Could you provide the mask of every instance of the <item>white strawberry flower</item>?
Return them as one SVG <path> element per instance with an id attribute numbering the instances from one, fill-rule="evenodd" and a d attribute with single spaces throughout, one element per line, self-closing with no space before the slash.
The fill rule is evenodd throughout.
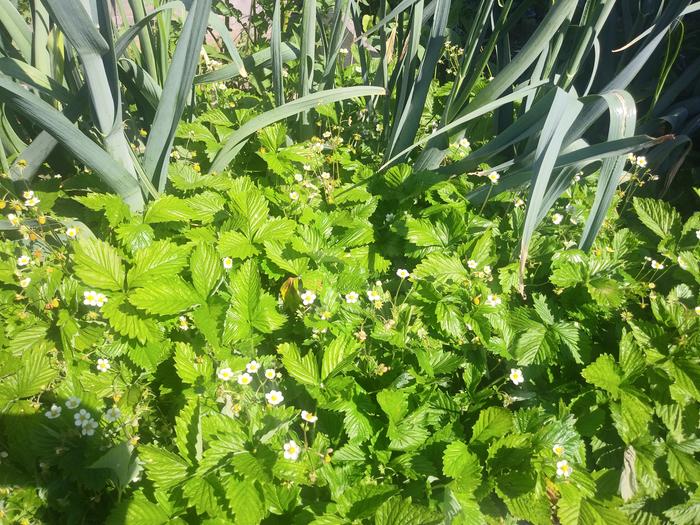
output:
<path id="1" fill-rule="evenodd" d="M 25 206 L 29 207 L 33 207 L 39 204 L 41 200 L 36 197 L 32 197 L 32 198 L 25 200 Z"/>
<path id="2" fill-rule="evenodd" d="M 184 331 L 185 331 L 189 330 L 189 326 L 187 317 L 183 315 L 184 316 L 179 316 L 179 328 Z"/>
<path id="3" fill-rule="evenodd" d="M 651 267 L 656 270 L 661 270 L 665 268 L 664 264 L 659 262 L 655 260 L 652 260 L 651 263 Z"/>
<path id="4" fill-rule="evenodd" d="M 320 176 L 321 176 L 322 179 L 326 180 L 330 179 L 331 175 L 329 172 L 324 172 L 326 171 L 322 172 Z"/>
<path id="5" fill-rule="evenodd" d="M 49 419 L 54 419 L 58 418 L 61 414 L 62 408 L 55 404 L 54 403 L 46 413 L 45 411 L 45 416 Z"/>
<path id="6" fill-rule="evenodd" d="M 266 369 L 264 373 L 264 375 L 267 379 L 271 380 L 275 379 L 276 375 L 276 373 L 275 369 Z"/>
<path id="7" fill-rule="evenodd" d="M 301 298 L 304 306 L 308 306 L 314 303 L 314 302 L 316 298 L 316 294 L 309 290 L 307 290 L 301 294 Z"/>
<path id="8" fill-rule="evenodd" d="M 696 306 L 694 309 L 695 313 L 700 316 L 700 306 Z"/>
<path id="9" fill-rule="evenodd" d="M 66 400 L 65 405 L 68 409 L 77 409 L 81 402 L 81 399 L 76 396 L 71 396 Z"/>
<path id="10" fill-rule="evenodd" d="M 111 367 L 111 365 L 107 359 L 101 358 L 97 360 L 97 364 L 96 366 L 98 371 L 103 372 L 107 372 Z"/>
<path id="11" fill-rule="evenodd" d="M 303 181 L 303 175 L 299 173 L 296 173 L 294 176 L 295 181 L 300 183 L 301 182 Z"/>
<path id="12" fill-rule="evenodd" d="M 470 147 L 470 143 L 468 139 L 464 138 L 461 138 L 458 143 L 460 147 L 466 149 Z"/>
<path id="13" fill-rule="evenodd" d="M 251 360 L 246 366 L 246 371 L 251 374 L 256 373 L 260 368 L 260 364 L 255 360 Z"/>
<path id="14" fill-rule="evenodd" d="M 489 173 L 487 177 L 491 182 L 493 184 L 497 184 L 500 178 L 500 174 L 499 174 L 496 172 L 491 172 L 493 173 Z"/>
<path id="15" fill-rule="evenodd" d="M 284 458 L 294 461 L 298 459 L 300 453 L 300 449 L 298 445 L 292 440 L 288 441 L 290 442 L 285 443 L 283 447 L 284 451 Z"/>
<path id="16" fill-rule="evenodd" d="M 467 261 L 467 264 L 468 268 L 472 269 L 476 269 L 478 266 L 478 265 L 477 261 L 471 259 Z"/>
<path id="17" fill-rule="evenodd" d="M 399 278 L 404 279 L 408 278 L 410 276 L 410 272 L 408 270 L 401 268 L 397 270 L 396 274 Z"/>
<path id="18" fill-rule="evenodd" d="M 291 191 L 289 194 L 289 198 L 293 201 L 297 201 L 299 198 L 299 196 L 298 192 L 294 191 Z"/>
<path id="19" fill-rule="evenodd" d="M 19 283 L 20 287 L 25 288 L 27 288 L 31 282 L 31 278 L 30 277 L 26 277 L 26 278 L 20 280 Z"/>
<path id="20" fill-rule="evenodd" d="M 248 385 L 252 382 L 252 378 L 253 379 L 251 375 L 247 373 L 244 373 L 239 375 L 237 379 L 237 383 L 241 385 Z"/>
<path id="21" fill-rule="evenodd" d="M 224 269 L 228 270 L 232 268 L 233 266 L 233 261 L 231 257 L 224 257 L 222 260 L 222 262 Z"/>
<path id="22" fill-rule="evenodd" d="M 22 193 L 24 199 L 30 199 L 35 197 L 35 195 L 34 191 L 28 190 L 26 191 L 24 191 L 23 194 Z"/>
<path id="23" fill-rule="evenodd" d="M 359 294 L 356 292 L 352 291 L 345 295 L 345 299 L 348 304 L 352 304 L 357 303 L 359 298 Z"/>
<path id="24" fill-rule="evenodd" d="M 516 198 L 514 202 L 514 206 L 518 208 L 522 207 L 525 205 L 525 201 L 521 198 Z"/>
<path id="25" fill-rule="evenodd" d="M 82 435 L 90 436 L 94 435 L 95 431 L 98 427 L 98 423 L 95 420 L 91 419 L 87 421 L 86 421 L 82 427 L 81 432 Z"/>
<path id="26" fill-rule="evenodd" d="M 302 410 L 301 413 L 301 418 L 305 421 L 309 422 L 310 423 L 315 423 L 318 419 L 318 418 L 314 413 L 306 411 L 307 410 Z"/>
<path id="27" fill-rule="evenodd" d="M 121 412 L 119 408 L 115 407 L 111 407 L 105 411 L 104 418 L 107 421 L 111 423 L 117 421 L 121 416 Z"/>
<path id="28" fill-rule="evenodd" d="M 564 447 L 560 444 L 555 444 L 552 448 L 552 450 L 555 455 L 559 456 L 563 455 L 564 451 Z"/>
<path id="29" fill-rule="evenodd" d="M 557 476 L 562 477 L 568 478 L 572 474 L 573 470 L 569 464 L 567 460 L 561 460 L 556 463 L 557 469 Z"/>
<path id="30" fill-rule="evenodd" d="M 234 375 L 231 369 L 232 368 L 223 368 L 218 371 L 217 375 L 218 379 L 222 380 L 223 381 L 228 381 L 232 379 Z"/>
<path id="31" fill-rule="evenodd" d="M 647 166 L 647 161 L 646 157 L 642 156 L 638 156 L 636 160 L 636 165 L 642 168 L 648 167 Z"/>
<path id="32" fill-rule="evenodd" d="M 95 301 L 95 305 L 99 307 L 102 307 L 108 300 L 108 299 L 105 294 L 101 293 L 97 293 L 96 296 Z"/>
<path id="33" fill-rule="evenodd" d="M 553 224 L 557 225 L 561 224 L 561 223 L 563 219 L 564 218 L 562 214 L 556 213 L 554 213 L 551 218 Z"/>
<path id="34" fill-rule="evenodd" d="M 11 213 L 7 215 L 8 222 L 9 221 L 12 226 L 18 226 L 20 223 L 20 217 L 17 215 Z"/>
<path id="35" fill-rule="evenodd" d="M 21 267 L 30 264 L 31 260 L 29 256 L 25 255 L 22 255 L 17 259 L 16 264 Z"/>
<path id="36" fill-rule="evenodd" d="M 96 305 L 97 296 L 97 292 L 93 291 L 84 291 L 84 298 L 83 302 L 85 305 L 92 306 Z"/>
<path id="37" fill-rule="evenodd" d="M 485 302 L 487 306 L 495 307 L 501 304 L 502 302 L 501 298 L 498 296 L 494 294 L 488 294 Z"/>
<path id="38" fill-rule="evenodd" d="M 281 392 L 276 390 L 273 390 L 265 394 L 266 399 L 268 403 L 274 406 L 279 404 L 284 401 L 284 397 Z"/>
<path id="39" fill-rule="evenodd" d="M 78 228 L 76 227 L 68 227 L 65 231 L 66 236 L 73 239 L 77 237 L 78 233 Z"/>
<path id="40" fill-rule="evenodd" d="M 381 295 L 377 292 L 374 290 L 369 290 L 368 289 L 367 294 L 368 299 L 372 302 L 376 302 L 381 300 Z"/>
<path id="41" fill-rule="evenodd" d="M 74 415 L 74 422 L 75 426 L 82 427 L 86 422 L 91 420 L 92 418 L 91 414 L 85 409 L 82 409 Z"/>
<path id="42" fill-rule="evenodd" d="M 516 385 L 519 385 L 524 382 L 524 377 L 521 370 L 519 369 L 511 369 L 509 376 L 510 380 Z"/>

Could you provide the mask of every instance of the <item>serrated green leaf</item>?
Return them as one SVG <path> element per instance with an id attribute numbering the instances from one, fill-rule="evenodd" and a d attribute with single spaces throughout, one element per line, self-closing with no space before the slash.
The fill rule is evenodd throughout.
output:
<path id="1" fill-rule="evenodd" d="M 230 283 L 231 299 L 224 325 L 224 342 L 240 341 L 249 337 L 256 331 L 263 333 L 270 333 L 282 326 L 287 317 L 277 311 L 277 302 L 272 296 L 261 290 L 260 277 L 257 265 L 254 261 L 248 260 L 235 272 Z"/>
<path id="2" fill-rule="evenodd" d="M 218 502 L 215 490 L 211 483 L 204 478 L 198 477 L 192 477 L 185 482 L 182 487 L 185 496 L 190 506 L 193 506 L 199 515 L 206 514 L 210 516 L 216 516 L 222 512 L 222 510 Z"/>
<path id="3" fill-rule="evenodd" d="M 204 224 L 209 224 L 215 219 L 216 215 L 224 209 L 226 201 L 222 195 L 209 191 L 196 194 L 187 200 L 187 204 L 191 212 L 192 219 L 200 221 Z"/>
<path id="4" fill-rule="evenodd" d="M 258 243 L 262 243 L 270 241 L 283 241 L 288 239 L 295 234 L 296 226 L 296 222 L 290 219 L 274 218 L 262 224 L 257 231 L 253 240 Z"/>
<path id="5" fill-rule="evenodd" d="M 58 371 L 52 367 L 48 358 L 40 347 L 34 347 L 33 349 L 26 352 L 22 355 L 22 365 L 15 378 L 15 390 L 14 395 L 17 399 L 33 396 L 41 392 L 58 375 Z"/>
<path id="6" fill-rule="evenodd" d="M 129 293 L 129 302 L 138 308 L 152 315 L 173 315 L 178 314 L 203 301 L 192 287 L 179 277 L 174 278 L 154 280 L 144 286 Z"/>
<path id="7" fill-rule="evenodd" d="M 180 222 L 192 220 L 195 217 L 193 211 L 186 200 L 170 195 L 164 195 L 153 201 L 148 207 L 144 216 L 144 222 L 151 224 L 167 222 Z"/>
<path id="8" fill-rule="evenodd" d="M 620 386 L 622 379 L 622 373 L 614 358 L 608 354 L 603 354 L 597 358 L 595 362 L 585 368 L 581 373 L 588 383 L 609 392 L 614 399 L 619 398 Z"/>
<path id="9" fill-rule="evenodd" d="M 73 259 L 75 264 L 75 271 L 78 277 L 88 286 L 106 290 L 121 290 L 124 284 L 124 269 L 122 260 L 117 250 L 105 242 L 95 239 L 81 240 L 77 245 Z"/>
<path id="10" fill-rule="evenodd" d="M 152 445 L 141 445 L 138 450 L 138 455 L 143 462 L 148 478 L 157 486 L 166 490 L 171 488 L 183 481 L 187 477 L 188 466 L 187 462 L 178 455 L 156 446 Z"/>
<path id="11" fill-rule="evenodd" d="M 355 339 L 345 334 L 342 334 L 337 337 L 324 349 L 321 368 L 321 379 L 325 381 L 339 366 L 356 352 L 359 346 Z"/>
<path id="12" fill-rule="evenodd" d="M 198 398 L 191 398 L 181 410 L 175 420 L 175 443 L 181 457 L 188 459 L 191 464 L 197 464 L 202 458 L 203 451 L 202 428 L 202 417 L 200 404 Z"/>
<path id="13" fill-rule="evenodd" d="M 291 376 L 302 384 L 318 386 L 320 382 L 320 376 L 317 361 L 311 350 L 302 358 L 297 347 L 294 343 L 284 343 L 278 346 L 277 352 L 281 355 L 283 366 Z"/>
<path id="14" fill-rule="evenodd" d="M 126 302 L 124 296 L 120 296 L 110 297 L 109 301 L 102 307 L 101 311 L 104 317 L 108 320 L 111 327 L 120 334 L 133 339 L 137 339 L 142 345 L 149 341 L 156 341 L 160 340 L 162 336 L 157 324 L 151 319 L 144 318 L 142 314 L 131 305 Z"/>
<path id="15" fill-rule="evenodd" d="M 460 441 L 454 441 L 447 446 L 443 454 L 443 474 L 457 480 L 460 493 L 471 493 L 481 484 L 481 466 L 477 456 L 468 450 L 467 445 Z"/>
<path id="16" fill-rule="evenodd" d="M 237 259 L 245 260 L 249 257 L 258 253 L 258 251 L 248 238 L 238 231 L 228 231 L 221 234 L 218 245 L 218 252 L 223 257 L 230 257 Z"/>
<path id="17" fill-rule="evenodd" d="M 201 377 L 207 379 L 213 376 L 213 368 L 208 357 L 198 357 L 190 345 L 182 342 L 175 343 L 175 366 L 178 375 L 183 382 L 192 385 L 196 384 Z"/>
<path id="18" fill-rule="evenodd" d="M 379 404 L 382 409 L 389 417 L 389 423 L 398 424 L 408 411 L 408 401 L 406 393 L 399 390 L 392 390 L 386 389 L 377 393 L 376 397 Z"/>
<path id="19" fill-rule="evenodd" d="M 634 197 L 633 202 L 633 206 L 641 222 L 658 236 L 663 239 L 669 236 L 673 233 L 679 233 L 681 221 L 680 215 L 667 201 L 655 199 Z"/>
<path id="20" fill-rule="evenodd" d="M 260 523 L 266 514 L 262 499 L 254 484 L 250 481 L 240 480 L 231 477 L 227 480 L 226 487 L 226 494 L 229 504 L 235 515 L 236 523 L 242 525 L 256 525 Z"/>
<path id="21" fill-rule="evenodd" d="M 114 228 L 132 216 L 129 208 L 120 196 L 112 194 L 107 194 L 89 193 L 88 195 L 76 197 L 74 199 L 90 209 L 96 211 L 104 210 L 107 219 L 111 227 Z"/>
<path id="22" fill-rule="evenodd" d="M 130 287 L 138 287 L 146 285 L 154 280 L 165 278 L 173 278 L 187 265 L 187 248 L 178 246 L 168 241 L 155 241 L 148 246 L 135 251 L 134 256 L 134 266 L 128 271 L 128 282 Z"/>
<path id="23" fill-rule="evenodd" d="M 512 415 L 508 410 L 497 407 L 488 407 L 480 412 L 477 420 L 472 429 L 472 434 L 470 442 L 486 442 L 495 437 L 501 436 L 507 432 L 512 428 Z"/>
<path id="24" fill-rule="evenodd" d="M 556 358 L 556 346 L 552 340 L 552 337 L 547 327 L 538 323 L 531 326 L 518 338 L 514 354 L 519 365 L 526 366 L 532 364 L 549 364 Z"/>
<path id="25" fill-rule="evenodd" d="M 222 263 L 213 247 L 208 244 L 200 243 L 194 250 L 190 259 L 190 272 L 192 276 L 192 280 L 195 288 L 201 297 L 208 297 L 223 275 Z"/>
<path id="26" fill-rule="evenodd" d="M 553 270 L 549 280 L 556 286 L 564 288 L 573 287 L 580 283 L 585 282 L 586 278 L 586 269 L 584 265 L 580 263 L 566 262 L 561 262 Z"/>
<path id="27" fill-rule="evenodd" d="M 593 298 L 600 306 L 608 308 L 616 308 L 620 306 L 624 300 L 624 295 L 618 282 L 612 279 L 601 277 L 597 277 L 590 280 L 587 287 L 590 294 Z"/>
<path id="28" fill-rule="evenodd" d="M 408 240 L 417 246 L 426 247 L 436 246 L 439 247 L 448 247 L 450 238 L 447 226 L 440 222 L 435 222 L 423 219 L 419 219 L 409 218 L 406 223 L 408 229 L 407 236 Z"/>
<path id="29" fill-rule="evenodd" d="M 454 337 L 458 338 L 463 337 L 465 329 L 465 325 L 459 308 L 455 305 L 444 301 L 439 301 L 435 307 L 435 314 L 439 323 L 444 332 Z"/>
<path id="30" fill-rule="evenodd" d="M 417 277 L 422 279 L 433 280 L 440 282 L 447 282 L 452 281 L 457 282 L 461 282 L 467 279 L 468 275 L 464 266 L 458 257 L 454 256 L 449 256 L 442 253 L 432 252 L 416 267 L 414 272 Z"/>
<path id="31" fill-rule="evenodd" d="M 426 508 L 418 506 L 412 503 L 411 498 L 404 499 L 399 496 L 394 496 L 385 501 L 376 511 L 374 523 L 377 525 L 427 525 L 440 523 L 442 520 L 437 516 Z"/>

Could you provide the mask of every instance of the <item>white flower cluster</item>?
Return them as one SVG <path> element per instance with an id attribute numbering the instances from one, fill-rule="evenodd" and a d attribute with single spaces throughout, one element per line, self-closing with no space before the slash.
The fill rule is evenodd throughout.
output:
<path id="1" fill-rule="evenodd" d="M 92 436 L 99 425 L 90 412 L 85 409 L 81 409 L 74 414 L 74 425 L 80 428 L 81 434 L 85 436 Z M 121 416 L 121 410 L 114 406 L 106 410 L 103 417 L 107 422 L 112 423 L 118 420 Z M 62 411 L 62 407 L 53 403 L 49 410 L 44 415 L 49 419 L 55 419 L 61 416 Z M 65 407 L 71 410 L 77 409 L 81 403 L 81 399 L 76 396 L 71 396 L 65 402 Z"/>
<path id="2" fill-rule="evenodd" d="M 97 292 L 93 290 L 88 291 L 84 291 L 84 298 L 83 302 L 85 305 L 92 306 L 102 307 L 107 301 L 108 303 L 108 298 L 102 293 Z"/>
<path id="3" fill-rule="evenodd" d="M 646 168 L 648 164 L 647 160 L 645 156 L 636 156 L 632 153 L 628 154 L 628 159 L 631 164 L 641 168 Z"/>
<path id="4" fill-rule="evenodd" d="M 256 374 L 260 370 L 261 366 L 256 360 L 251 360 L 246 366 L 246 371 L 238 374 L 228 367 L 220 369 L 217 373 L 218 380 L 226 382 L 232 380 L 235 376 L 237 384 L 245 386 L 250 385 L 254 379 L 252 374 Z M 277 405 L 284 401 L 284 396 L 280 391 L 272 390 L 264 396 L 270 405 Z M 277 371 L 273 368 L 269 368 L 264 371 L 264 376 L 266 380 L 274 380 L 278 375 Z"/>

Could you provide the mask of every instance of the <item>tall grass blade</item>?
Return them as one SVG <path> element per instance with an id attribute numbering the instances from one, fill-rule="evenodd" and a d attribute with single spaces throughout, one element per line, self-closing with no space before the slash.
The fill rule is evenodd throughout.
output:
<path id="1" fill-rule="evenodd" d="M 239 68 L 233 64 L 228 64 L 218 69 L 201 75 L 196 76 L 194 80 L 194 84 L 202 84 L 226 81 L 240 76 Z M 271 67 L 272 61 L 272 51 L 270 46 L 242 59 L 247 70 L 260 72 Z M 281 62 L 287 63 L 299 58 L 299 50 L 285 42 L 281 42 L 280 53 L 281 51 Z"/>
<path id="2" fill-rule="evenodd" d="M 604 160 L 600 171 L 595 198 L 591 210 L 585 223 L 580 243 L 581 250 L 589 250 L 604 220 L 622 176 L 626 157 L 619 156 L 610 158 Z M 618 90 L 599 95 L 608 106 L 610 120 L 608 136 L 609 141 L 634 135 L 636 123 L 636 108 L 634 100 L 630 94 L 625 91 Z"/>
<path id="3" fill-rule="evenodd" d="M 526 215 L 521 236 L 519 291 L 524 295 L 524 276 L 529 244 L 531 238 L 542 214 L 542 201 L 547 188 L 558 156 L 562 148 L 563 141 L 567 131 L 571 126 L 583 108 L 583 104 L 573 95 L 557 88 L 548 114 L 541 132 L 535 153 L 533 167 L 533 176 Z"/>
<path id="4" fill-rule="evenodd" d="M 107 152 L 136 178 L 136 175 L 130 153 L 130 147 L 124 135 L 121 113 L 121 101 L 120 90 L 116 67 L 116 59 L 111 36 L 111 24 L 108 4 L 103 0 L 96 4 L 101 30 L 105 32 L 107 39 L 99 32 L 90 16 L 79 3 L 68 3 L 61 0 L 45 0 L 54 19 L 76 50 L 83 67 L 85 79 L 89 89 L 92 106 Z"/>
<path id="5" fill-rule="evenodd" d="M 275 0 L 271 31 L 272 74 L 273 91 L 275 99 L 275 106 L 281 106 L 284 102 L 284 89 L 282 69 L 281 31 L 281 9 L 280 0 Z"/>
<path id="6" fill-rule="evenodd" d="M 167 166 L 176 130 L 192 87 L 192 83 L 197 66 L 211 8 L 211 0 L 195 0 L 190 9 L 178 41 L 164 86 L 157 112 L 150 131 L 144 156 L 144 171 L 161 193 L 167 180 Z"/>
<path id="7" fill-rule="evenodd" d="M 78 159 L 97 173 L 116 193 L 120 195 L 132 209 L 140 211 L 143 207 L 143 199 L 138 181 L 108 154 L 96 144 L 89 139 L 67 118 L 57 110 L 7 77 L 0 75 L 0 92 L 4 100 L 48 132 Z"/>
<path id="8" fill-rule="evenodd" d="M 321 83 L 324 89 L 330 89 L 334 84 L 335 74 L 338 57 L 346 32 L 346 23 L 348 19 L 350 4 L 351 0 L 336 0 L 334 11 L 334 21 L 330 39 L 328 51 L 325 57 L 326 62 Z"/>
<path id="9" fill-rule="evenodd" d="M 372 86 L 356 86 L 354 87 L 338 88 L 314 93 L 290 102 L 255 117 L 248 121 L 226 138 L 223 146 L 214 159 L 209 171 L 211 173 L 223 171 L 233 159 L 237 152 L 236 147 L 244 140 L 257 131 L 271 124 L 321 105 L 359 97 L 384 95 L 384 89 Z"/>
<path id="10" fill-rule="evenodd" d="M 32 37 L 32 65 L 39 71 L 45 75 L 51 76 L 51 59 L 48 46 L 48 38 L 50 26 L 49 14 L 45 7 L 40 0 L 32 0 L 31 5 L 33 30 Z"/>
<path id="11" fill-rule="evenodd" d="M 577 5 L 577 0 L 560 0 L 550 8 L 545 17 L 517 55 L 480 91 L 462 111 L 462 113 L 470 112 L 480 106 L 496 99 L 512 86 L 517 80 L 538 58 L 542 52 L 546 49 L 561 27 L 572 15 Z M 428 147 L 421 154 L 416 161 L 414 167 L 417 171 L 430 170 L 437 168 L 444 158 L 446 151 Z"/>
<path id="12" fill-rule="evenodd" d="M 141 52 L 142 65 L 152 78 L 158 79 L 158 73 L 152 37 L 149 26 L 144 24 L 139 34 L 139 40 Z M 144 0 L 129 0 L 129 4 L 131 8 L 134 18 L 134 23 L 138 23 L 145 19 L 146 12 Z"/>
<path id="13" fill-rule="evenodd" d="M 442 48 L 447 35 L 446 28 L 451 4 L 449 0 L 437 0 L 433 21 L 424 56 L 421 62 L 419 71 L 415 82 L 412 87 L 411 92 L 406 102 L 405 110 L 401 112 L 400 117 L 394 121 L 392 128 L 392 135 L 384 158 L 391 158 L 396 152 L 404 149 L 414 141 L 420 122 L 420 118 L 423 111 L 428 92 L 435 73 L 435 69 L 442 52 Z"/>
<path id="14" fill-rule="evenodd" d="M 299 82 L 299 92 L 302 98 L 308 96 L 311 92 L 314 75 L 316 36 L 316 0 L 303 0 L 301 35 Z M 309 124 L 307 111 L 303 111 L 300 116 L 300 134 L 302 138 L 309 135 L 308 128 Z"/>
<path id="15" fill-rule="evenodd" d="M 25 61 L 30 62 L 32 57 L 32 32 L 22 16 L 9 0 L 0 0 L 0 19 L 2 24 L 14 43 L 20 55 Z"/>

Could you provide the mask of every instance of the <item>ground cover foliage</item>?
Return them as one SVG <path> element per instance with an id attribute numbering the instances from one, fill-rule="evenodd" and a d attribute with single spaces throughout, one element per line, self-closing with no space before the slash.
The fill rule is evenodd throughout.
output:
<path id="1" fill-rule="evenodd" d="M 398 5 L 304 2 L 296 18 L 291 5 L 265 2 L 239 42 L 203 35 L 207 27 L 226 33 L 207 13 L 238 16 L 226 2 L 130 3 L 136 23 L 122 27 L 105 1 L 92 11 L 49 0 L 24 6 L 0 1 L 5 15 L 0 80 L 3 121 L 0 280 L 0 516 L 11 523 L 373 524 L 694 524 L 700 522 L 700 223 L 698 174 L 691 140 L 697 129 L 695 40 L 683 21 L 699 9 L 689 1 L 655 6 L 611 2 L 403 2 Z M 71 101 L 90 92 L 93 112 L 71 113 Z M 187 18 L 171 18 L 170 8 L 184 6 Z M 605 32 L 611 22 L 623 22 L 620 34 Z"/>

